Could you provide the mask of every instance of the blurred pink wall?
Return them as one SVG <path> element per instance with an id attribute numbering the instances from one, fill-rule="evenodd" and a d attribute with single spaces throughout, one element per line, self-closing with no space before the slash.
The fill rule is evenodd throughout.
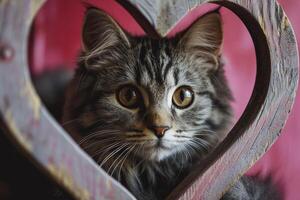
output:
<path id="1" fill-rule="evenodd" d="M 80 47 L 80 34 L 84 9 L 79 0 L 49 0 L 41 11 L 36 19 L 33 30 L 30 60 L 33 74 L 38 74 L 47 69 L 54 69 L 60 67 L 74 68 Z M 249 34 L 240 20 L 231 12 L 222 7 L 221 11 L 224 23 L 224 60 L 226 64 L 225 68 L 229 83 L 233 91 L 235 100 L 233 103 L 236 121 L 243 111 L 249 99 L 254 84 L 256 63 L 254 47 Z M 259 173 L 264 176 L 271 173 L 275 180 L 280 186 L 284 194 L 286 200 L 300 200 L 300 189 L 300 158 L 297 154 L 300 150 L 300 126 L 298 122 L 300 121 L 300 98 L 298 94 L 294 108 L 284 129 L 281 136 L 268 153 L 263 156 L 248 173 L 253 174 Z M 89 0 L 94 4 L 106 11 L 111 15 L 128 31 L 133 34 L 138 35 L 144 34 L 142 30 L 128 13 L 120 6 L 116 2 L 108 0 Z M 300 1 L 294 0 L 279 0 L 291 21 L 294 27 L 297 37 L 298 43 L 300 38 L 300 26 L 299 22 L 300 16 Z M 169 34 L 172 35 L 188 26 L 198 17 L 208 10 L 214 8 L 216 5 L 206 5 L 206 6 L 195 9 L 174 28 Z"/>

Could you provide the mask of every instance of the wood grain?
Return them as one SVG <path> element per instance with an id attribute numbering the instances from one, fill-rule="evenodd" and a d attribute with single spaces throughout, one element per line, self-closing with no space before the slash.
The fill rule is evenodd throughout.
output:
<path id="1" fill-rule="evenodd" d="M 234 181 L 239 177 L 250 167 L 268 150 L 280 133 L 285 123 L 293 103 L 298 80 L 298 56 L 296 44 L 292 29 L 288 20 L 281 7 L 273 0 L 262 1 L 242 0 L 232 0 L 230 1 L 212 1 L 215 3 L 224 6 L 228 8 L 238 15 L 247 27 L 253 39 L 256 51 L 257 63 L 257 75 L 253 93 L 245 111 L 226 139 L 214 153 L 211 157 L 207 159 L 206 166 L 196 166 L 188 178 L 173 191 L 167 199 L 219 199 Z M 175 1 L 176 0 L 157 1 L 150 3 L 134 0 L 130 0 L 130 5 L 139 9 L 149 21 L 157 32 L 163 37 L 167 35 L 177 22 L 181 19 L 192 9 L 200 5 L 210 1 L 201 0 L 195 1 L 191 0 Z"/>
<path id="2" fill-rule="evenodd" d="M 29 158 L 51 177 L 65 188 L 77 199 L 135 199 L 128 191 L 99 168 L 90 157 L 83 152 L 53 119 L 48 113 L 41 103 L 40 100 L 32 86 L 29 76 L 27 62 L 28 37 L 31 23 L 33 17 L 44 1 L 40 0 L 0 0 L 0 48 L 8 48 L 14 50 L 14 56 L 10 61 L 0 60 L 0 126 L 4 126 L 9 136 L 26 155 Z"/>
<path id="3" fill-rule="evenodd" d="M 170 195 L 167 199 L 203 199 L 211 200 L 218 199 L 235 180 L 256 161 L 259 157 L 263 155 L 279 135 L 281 130 L 285 123 L 293 103 L 298 80 L 298 56 L 295 39 L 291 26 L 282 9 L 275 0 L 256 1 L 252 0 L 213 1 L 230 9 L 240 17 L 247 27 L 253 39 L 256 51 L 257 63 L 257 75 L 253 93 L 245 111 L 242 116 L 223 143 L 207 161 L 205 166 L 197 166 L 185 180 Z M 32 19 L 44 0 L 0 0 L 0 52 L 12 52 L 12 58 L 6 59 L 0 53 L 0 125 L 5 127 L 7 134 L 26 155 L 46 173 L 70 192 L 77 199 L 135 199 L 132 195 L 97 166 L 91 158 L 83 152 L 52 118 L 46 111 L 32 86 L 29 76 L 27 62 L 27 46 L 28 35 Z M 162 1 L 130 0 L 121 2 L 137 19 L 146 32 L 155 37 L 165 37 L 179 20 L 183 18 L 190 10 L 209 1 L 201 0 L 166 0 Z"/>

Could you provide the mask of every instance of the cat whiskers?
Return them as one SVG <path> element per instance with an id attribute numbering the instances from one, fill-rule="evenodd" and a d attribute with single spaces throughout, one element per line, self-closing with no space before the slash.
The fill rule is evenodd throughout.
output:
<path id="1" fill-rule="evenodd" d="M 186 132 L 197 131 L 201 131 L 201 133 L 204 132 L 203 135 L 205 133 L 209 133 L 216 134 L 218 133 L 212 130 L 200 128 L 198 129 L 182 129 L 176 130 L 177 133 Z"/>
<path id="2" fill-rule="evenodd" d="M 109 138 L 98 140 L 93 141 L 88 143 L 86 142 L 88 144 L 81 144 L 81 146 L 84 150 L 88 150 L 96 146 L 97 148 L 97 146 L 102 148 L 106 146 L 103 145 L 109 145 L 114 142 L 120 142 L 121 140 L 120 138 L 116 137 L 111 137 Z"/>
<path id="3" fill-rule="evenodd" d="M 99 165 L 101 167 L 111 158 L 115 155 L 125 147 L 129 145 L 130 144 L 126 143 L 124 144 L 123 142 L 119 142 L 122 144 L 119 146 L 114 150 L 107 155 L 102 161 Z M 100 159 L 102 154 L 101 154 L 98 160 L 98 164 L 100 161 Z"/>
<path id="4" fill-rule="evenodd" d="M 190 143 L 188 143 L 191 147 L 192 149 L 193 147 L 194 151 L 200 155 L 204 155 L 203 154 L 208 152 L 210 148 L 206 145 L 199 141 L 199 142 L 192 140 L 191 139 Z M 202 148 L 199 148 L 200 147 Z"/>
<path id="5" fill-rule="evenodd" d="M 120 161 L 122 161 L 122 157 L 124 153 L 124 155 L 127 154 L 128 150 L 132 148 L 132 146 L 128 144 L 128 145 L 124 147 L 124 149 L 114 160 L 110 165 L 110 166 L 107 171 L 108 175 L 109 174 L 111 174 L 112 177 L 114 173 L 114 172 Z M 112 172 L 110 173 L 110 171 L 112 168 Z"/>
<path id="6" fill-rule="evenodd" d="M 108 174 L 110 174 L 112 177 L 117 169 L 119 170 L 117 174 L 115 176 L 116 179 L 120 180 L 122 168 L 129 155 L 132 153 L 135 154 L 135 152 L 139 149 L 135 147 L 140 143 L 133 143 L 129 142 L 131 143 L 121 144 L 119 142 L 120 146 L 115 148 L 118 148 L 109 153 L 99 165 L 101 167 L 109 160 L 113 158 L 116 154 L 122 150 L 123 150 L 114 160 L 110 165 L 108 169 L 106 170 Z M 99 164 L 99 161 L 98 162 Z"/>
<path id="7" fill-rule="evenodd" d="M 143 141 L 145 142 L 139 143 L 139 147 L 133 152 L 133 155 L 136 155 L 136 153 L 143 150 L 144 152 L 144 148 L 147 141 Z M 134 167 L 137 168 L 138 168 L 140 164 L 141 165 L 145 160 L 145 158 L 142 158 L 139 163 Z"/>
<path id="8" fill-rule="evenodd" d="M 64 127 L 75 122 L 79 121 L 81 118 L 74 118 L 76 119 L 69 120 L 65 122 L 62 123 L 61 126 Z"/>
<path id="9" fill-rule="evenodd" d="M 183 146 L 186 151 L 183 151 L 182 154 L 183 155 L 185 155 L 186 159 L 186 160 L 190 160 L 191 162 L 192 158 L 192 157 L 189 152 L 188 143 L 184 143 Z M 187 154 L 184 153 L 186 152 Z"/>
<path id="10" fill-rule="evenodd" d="M 179 130 L 175 131 L 178 133 L 185 132 L 189 132 L 193 131 L 197 132 L 192 135 L 194 136 L 180 135 L 174 135 L 174 137 L 188 139 L 185 145 L 186 145 L 185 148 L 190 147 L 188 148 L 201 155 L 202 155 L 209 152 L 213 148 L 216 143 L 217 135 L 218 133 L 212 130 L 206 129 L 200 128 L 202 129 L 197 129 Z"/>
<path id="11" fill-rule="evenodd" d="M 79 144 L 84 150 L 89 151 L 91 148 L 96 147 L 101 147 L 100 152 L 99 150 L 93 153 L 93 157 L 98 154 L 103 150 L 101 149 L 106 149 L 103 147 L 111 146 L 109 147 L 113 147 L 113 145 L 119 142 L 121 142 L 121 138 L 117 136 L 119 135 L 117 134 L 114 135 L 116 136 L 112 136 L 110 132 L 110 136 L 104 135 L 94 134 L 85 138 L 82 139 L 79 143 Z M 107 148 L 107 150 L 111 149 L 112 148 Z"/>
<path id="12" fill-rule="evenodd" d="M 135 148 L 137 144 L 134 144 L 127 152 L 123 157 L 123 159 L 120 159 L 120 161 L 116 166 L 112 173 L 113 174 L 115 169 L 116 169 L 118 165 L 120 165 L 119 168 L 118 176 L 118 180 L 120 180 L 121 176 L 121 171 L 124 164 L 127 158 L 134 149 Z"/>
<path id="13" fill-rule="evenodd" d="M 116 130 L 100 130 L 102 131 L 98 131 L 91 133 L 90 133 L 86 136 L 84 137 L 78 142 L 79 144 L 80 145 L 91 139 L 93 139 L 97 138 L 97 139 L 105 137 L 110 137 L 110 139 L 112 135 L 117 135 L 122 131 Z"/>
<path id="14" fill-rule="evenodd" d="M 101 160 L 102 155 L 103 155 L 110 150 L 114 148 L 116 148 L 123 143 L 121 141 L 117 141 L 117 142 L 106 144 L 108 145 L 102 146 L 100 147 L 102 148 L 92 153 L 90 153 L 93 158 L 97 156 L 98 156 L 98 158 L 97 162 L 98 164 Z"/>
<path id="15" fill-rule="evenodd" d="M 114 148 L 117 148 L 115 149 L 107 155 L 106 156 L 100 164 L 100 167 L 102 167 L 106 162 L 120 151 L 125 148 L 128 148 L 126 147 L 133 145 L 131 144 L 136 144 L 131 142 L 124 143 L 123 141 L 119 141 L 121 142 L 115 143 L 115 144 L 108 147 L 109 148 L 104 147 L 105 151 L 100 155 L 97 163 L 99 163 L 100 162 L 103 155 L 104 154 Z M 103 151 L 98 152 L 98 154 L 102 152 Z M 126 151 L 126 150 L 127 149 L 123 150 Z"/>

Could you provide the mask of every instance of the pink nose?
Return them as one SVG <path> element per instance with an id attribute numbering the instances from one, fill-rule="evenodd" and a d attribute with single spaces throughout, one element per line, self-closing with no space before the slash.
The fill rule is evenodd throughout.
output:
<path id="1" fill-rule="evenodd" d="M 168 126 L 152 126 L 151 129 L 155 134 L 158 138 L 159 138 L 163 137 L 166 131 L 170 129 L 170 127 Z"/>

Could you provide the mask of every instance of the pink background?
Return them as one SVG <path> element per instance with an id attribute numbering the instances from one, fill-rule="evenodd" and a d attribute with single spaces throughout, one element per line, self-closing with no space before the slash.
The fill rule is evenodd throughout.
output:
<path id="1" fill-rule="evenodd" d="M 37 17 L 33 27 L 30 60 L 32 71 L 35 75 L 39 74 L 46 69 L 53 69 L 63 67 L 73 69 L 76 65 L 76 60 L 80 47 L 80 36 L 84 7 L 80 4 L 80 0 L 49 0 L 40 12 Z M 222 7 L 221 12 L 223 17 L 224 27 L 224 60 L 226 64 L 225 68 L 229 82 L 234 94 L 235 101 L 233 105 L 235 112 L 236 121 L 243 111 L 250 97 L 255 77 L 255 69 L 256 65 L 254 48 L 249 34 L 242 23 L 232 12 Z M 260 173 L 263 177 L 271 173 L 273 178 L 280 187 L 286 200 L 300 200 L 300 189 L 300 156 L 297 155 L 300 150 L 300 127 L 299 123 L 300 117 L 299 113 L 300 109 L 300 97 L 298 93 L 295 104 L 291 114 L 281 136 L 268 152 L 249 170 L 248 174 L 253 174 Z M 144 34 L 142 30 L 128 13 L 123 8 L 113 1 L 107 0 L 89 0 L 94 4 L 106 11 L 114 18 L 129 32 L 136 35 L 140 35 Z M 300 18 L 300 1 L 294 0 L 278 0 L 286 12 L 295 30 L 298 43 L 300 38 L 300 25 L 298 22 Z M 170 35 L 174 35 L 178 31 L 183 29 L 193 22 L 196 18 L 216 5 L 207 5 L 194 10 L 185 18 L 171 31 Z"/>

